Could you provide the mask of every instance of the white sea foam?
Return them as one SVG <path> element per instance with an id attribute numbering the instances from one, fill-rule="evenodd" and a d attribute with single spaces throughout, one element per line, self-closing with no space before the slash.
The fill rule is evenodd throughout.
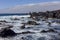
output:
<path id="1" fill-rule="evenodd" d="M 18 16 L 14 15 L 16 16 L 2 16 L 1 15 L 0 20 L 5 20 L 9 23 L 4 23 L 1 25 L 0 26 L 1 26 L 0 29 L 2 28 L 4 24 L 7 25 L 13 25 L 15 27 L 11 28 L 14 32 L 19 33 L 28 31 L 35 32 L 34 34 L 24 34 L 18 35 L 14 37 L 10 38 L 12 37 L 8 38 L 10 37 L 6 38 L 1 38 L 0 36 L 0 40 L 22 40 L 21 37 L 24 37 L 25 40 L 52 40 L 50 39 L 55 40 L 56 37 L 56 40 L 58 40 L 60 36 L 59 34 L 58 36 L 58 33 L 49 32 L 47 33 L 41 33 L 42 30 L 47 30 L 51 28 L 53 29 L 54 28 L 58 28 L 56 27 L 60 28 L 60 27 L 57 26 L 60 26 L 60 24 L 56 23 L 57 22 L 52 23 L 51 21 L 51 19 L 47 20 L 47 21 L 51 22 L 51 25 L 52 27 L 49 26 L 47 22 L 46 24 L 46 21 L 42 21 L 43 20 L 37 21 L 36 22 L 41 24 L 39 25 L 28 25 L 24 26 L 27 27 L 25 29 L 21 29 L 21 26 L 24 25 L 20 23 L 25 23 L 31 20 L 32 22 L 33 19 L 27 17 L 31 17 L 28 15 L 22 16 Z M 20 20 L 11 20 L 11 18 L 15 19 L 13 18 L 18 18 Z M 60 31 L 59 29 L 58 31 Z M 34 19 L 34 21 L 35 21 L 35 20 Z M 4 25 L 4 27 L 5 27 L 5 26 Z M 28 28 L 29 27 L 31 28 Z M 54 36 L 55 36 L 55 37 L 54 38 Z"/>

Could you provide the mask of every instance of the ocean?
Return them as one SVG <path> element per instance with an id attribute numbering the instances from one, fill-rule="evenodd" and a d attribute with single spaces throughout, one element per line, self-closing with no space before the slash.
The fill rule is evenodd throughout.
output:
<path id="1" fill-rule="evenodd" d="M 11 28 L 11 30 L 12 30 L 16 33 L 22 33 L 12 37 L 8 37 L 10 36 L 4 38 L 0 37 L 0 40 L 60 40 L 60 23 L 54 22 L 52 21 L 57 20 L 59 19 L 48 18 L 50 19 L 39 18 L 41 19 L 38 21 L 29 17 L 31 16 L 27 14 L 0 14 L 0 30 L 3 28 L 9 27 L 9 25 L 14 27 Z M 22 28 L 24 24 L 25 23 L 26 23 L 24 27 L 25 28 Z M 49 24 L 50 21 L 51 24 Z M 30 21 L 31 23 L 29 23 Z M 44 20 L 44 21 L 43 22 L 43 20 Z M 32 21 L 33 22 L 31 22 L 31 21 Z M 35 24 L 36 23 L 38 24 Z"/>
<path id="2" fill-rule="evenodd" d="M 9 16 L 12 15 L 10 16 L 15 15 L 28 15 L 28 13 L 0 13 L 0 16 Z"/>

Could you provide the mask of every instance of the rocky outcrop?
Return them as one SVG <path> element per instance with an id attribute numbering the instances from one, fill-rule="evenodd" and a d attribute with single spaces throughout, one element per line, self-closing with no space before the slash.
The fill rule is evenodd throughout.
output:
<path id="1" fill-rule="evenodd" d="M 18 18 L 9 18 L 12 20 L 21 20 Z"/>
<path id="2" fill-rule="evenodd" d="M 16 33 L 12 30 L 8 28 L 3 28 L 5 29 L 2 29 L 0 33 L 0 37 L 9 37 L 7 36 L 11 37 L 16 35 Z"/>
<path id="3" fill-rule="evenodd" d="M 53 32 L 57 33 L 55 32 L 58 32 L 53 29 L 48 29 L 50 30 L 45 31 L 47 30 L 42 30 L 41 33 Z"/>
<path id="4" fill-rule="evenodd" d="M 46 33 L 48 31 L 42 30 L 41 33 Z"/>
<path id="5" fill-rule="evenodd" d="M 51 18 L 59 18 L 60 20 L 60 10 L 54 10 L 56 11 L 52 11 L 40 12 L 36 13 L 36 12 L 29 13 L 31 18 L 41 16 L 39 17 Z"/>
<path id="6" fill-rule="evenodd" d="M 34 21 L 28 21 L 27 24 L 32 25 L 40 25 Z"/>
<path id="7" fill-rule="evenodd" d="M 21 29 L 25 29 L 25 24 L 20 27 Z"/>
<path id="8" fill-rule="evenodd" d="M 27 23 L 23 23 L 21 24 L 28 25 L 39 25 L 41 24 L 34 21 L 28 21 Z"/>
<path id="9" fill-rule="evenodd" d="M 8 23 L 6 20 L 0 20 L 0 22 L 3 22 Z"/>

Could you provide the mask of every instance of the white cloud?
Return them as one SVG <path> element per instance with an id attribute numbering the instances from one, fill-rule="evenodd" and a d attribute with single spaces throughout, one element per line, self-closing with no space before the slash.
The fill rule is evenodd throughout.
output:
<path id="1" fill-rule="evenodd" d="M 16 5 L 15 7 L 4 9 L 0 10 L 0 13 L 21 13 L 32 12 L 37 11 L 35 12 L 43 11 L 47 11 L 56 10 L 60 9 L 60 2 L 59 1 L 56 1 L 52 2 L 48 2 L 38 3 L 30 4 L 20 5 Z"/>

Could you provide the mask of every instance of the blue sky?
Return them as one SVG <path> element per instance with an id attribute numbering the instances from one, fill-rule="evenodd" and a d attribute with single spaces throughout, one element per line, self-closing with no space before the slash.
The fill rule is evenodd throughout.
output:
<path id="1" fill-rule="evenodd" d="M 58 1 L 60 1 L 60 0 L 0 0 L 0 9 L 2 9 L 12 7 L 18 5 L 28 4 L 35 3 L 47 2 Z"/>
<path id="2" fill-rule="evenodd" d="M 21 13 L 34 12 L 47 11 L 57 10 L 60 9 L 60 0 L 0 0 L 0 13 Z"/>

